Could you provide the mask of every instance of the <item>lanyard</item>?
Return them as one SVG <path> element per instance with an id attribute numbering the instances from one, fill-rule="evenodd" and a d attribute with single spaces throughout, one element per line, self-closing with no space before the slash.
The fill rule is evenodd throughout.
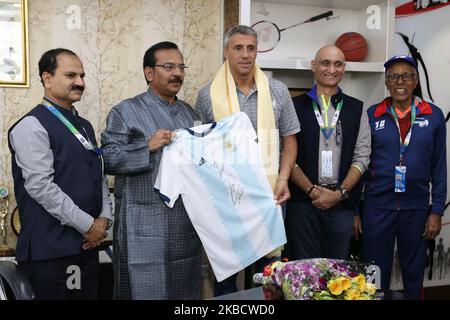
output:
<path id="1" fill-rule="evenodd" d="M 324 107 L 325 123 L 325 127 L 328 127 L 328 110 L 330 105 L 331 97 L 329 97 L 328 101 L 325 100 L 324 95 L 321 95 L 323 107 Z"/>
<path id="2" fill-rule="evenodd" d="M 404 164 L 403 163 L 404 156 L 406 152 L 410 142 L 411 138 L 413 125 L 416 117 L 416 109 L 414 101 L 413 102 L 411 106 L 411 125 L 408 133 L 403 142 L 402 143 L 401 135 L 400 124 L 399 126 L 398 118 L 393 106 L 391 105 L 390 109 L 391 111 L 392 116 L 394 119 L 399 131 L 400 149 L 400 165 Z"/>
<path id="3" fill-rule="evenodd" d="M 343 102 L 342 100 L 339 102 L 336 109 L 331 123 L 329 127 L 328 126 L 328 120 L 327 113 L 330 102 L 329 101 L 327 106 L 324 99 L 323 101 L 324 103 L 324 108 L 326 116 L 326 125 L 325 125 L 317 104 L 314 100 L 313 102 L 313 106 L 315 115 L 318 123 L 322 132 L 325 137 L 327 143 L 335 128 L 342 108 Z"/>
<path id="4" fill-rule="evenodd" d="M 99 148 L 95 146 L 89 141 L 85 139 L 69 120 L 56 108 L 49 102 L 47 100 L 43 99 L 41 103 L 44 106 L 51 112 L 70 130 L 83 146 L 86 150 L 92 151 L 99 156 L 101 156 L 102 152 L 101 148 Z"/>

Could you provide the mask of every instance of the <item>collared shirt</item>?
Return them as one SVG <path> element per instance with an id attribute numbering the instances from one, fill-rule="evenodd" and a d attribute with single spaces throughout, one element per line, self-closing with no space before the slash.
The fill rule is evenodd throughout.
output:
<path id="1" fill-rule="evenodd" d="M 342 131 L 341 122 L 338 120 L 336 127 L 327 144 L 324 135 L 320 133 L 319 149 L 318 180 L 319 184 L 334 184 L 338 183 L 340 163 L 342 147 Z M 352 165 L 358 169 L 363 173 L 367 170 L 370 159 L 371 132 L 368 120 L 367 111 L 362 111 L 359 130 L 352 161 Z M 322 177 L 322 151 L 332 151 L 333 162 L 332 163 L 332 177 Z M 336 106 L 330 101 L 330 106 L 328 109 L 328 119 L 332 119 L 334 115 Z M 324 109 L 322 99 L 317 99 L 322 113 L 323 115 Z M 344 104 L 342 108 L 346 108 Z"/>
<path id="2" fill-rule="evenodd" d="M 300 126 L 290 94 L 285 84 L 280 81 L 270 78 L 268 78 L 274 113 L 276 129 L 279 129 L 280 136 L 283 137 L 298 133 L 300 130 Z M 245 112 L 249 117 L 255 132 L 257 129 L 257 112 L 258 108 L 257 99 L 257 89 L 255 84 L 247 96 L 240 90 L 236 87 L 238 99 L 240 107 L 240 111 Z M 208 84 L 199 91 L 196 103 L 195 108 L 204 123 L 209 123 L 215 121 L 212 107 L 210 93 L 210 84 Z"/>
<path id="3" fill-rule="evenodd" d="M 48 134 L 37 118 L 33 116 L 25 116 L 13 129 L 10 134 L 11 147 L 15 150 L 15 158 L 17 165 L 21 168 L 23 177 L 25 181 L 24 186 L 28 193 L 37 203 L 41 204 L 48 213 L 60 221 L 62 225 L 66 225 L 75 229 L 82 234 L 86 233 L 92 225 L 94 218 L 79 208 L 68 195 L 61 190 L 58 185 L 53 182 L 54 169 L 53 168 L 53 155 Z M 102 192 L 103 196 L 103 200 L 102 211 L 100 216 L 112 220 L 112 207 L 108 189 L 106 177 L 103 176 Z"/>
<path id="4" fill-rule="evenodd" d="M 409 106 L 403 111 L 402 111 L 398 108 L 394 108 L 398 118 L 398 122 L 400 127 L 401 139 L 401 141 L 404 141 L 408 133 L 411 126 L 411 107 Z"/>
<path id="5" fill-rule="evenodd" d="M 406 117 L 411 111 L 411 107 L 409 106 L 404 110 L 403 111 L 398 108 L 394 108 L 395 112 L 396 113 L 398 118 L 400 119 Z"/>

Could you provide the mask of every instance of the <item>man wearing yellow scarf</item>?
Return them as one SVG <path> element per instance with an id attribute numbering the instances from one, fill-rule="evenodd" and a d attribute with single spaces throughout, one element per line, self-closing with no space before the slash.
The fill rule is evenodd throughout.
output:
<path id="1" fill-rule="evenodd" d="M 258 140 L 268 179 L 274 192 L 274 197 L 278 204 L 286 202 L 290 197 L 288 182 L 297 154 L 296 134 L 301 130 L 288 89 L 282 82 L 267 77 L 255 63 L 257 52 L 257 35 L 255 31 L 247 26 L 240 25 L 229 28 L 224 37 L 224 56 L 226 60 L 213 81 L 201 89 L 198 95 L 195 108 L 204 123 L 218 121 L 232 113 L 241 111 L 247 114 L 258 136 Z M 215 296 L 237 291 L 236 274 L 215 285 Z M 273 262 L 268 257 L 257 262 L 257 269 L 261 270 L 264 265 Z M 280 256 L 280 250 L 276 255 Z"/>

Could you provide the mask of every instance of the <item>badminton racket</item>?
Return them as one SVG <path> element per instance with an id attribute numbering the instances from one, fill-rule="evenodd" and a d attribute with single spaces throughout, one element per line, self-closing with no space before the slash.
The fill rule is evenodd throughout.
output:
<path id="1" fill-rule="evenodd" d="M 316 21 L 333 15 L 333 12 L 331 10 L 322 14 L 309 18 L 309 19 L 282 29 L 281 29 L 274 23 L 264 20 L 254 23 L 251 27 L 256 31 L 258 39 L 258 52 L 267 52 L 273 50 L 281 39 L 281 32 L 295 27 L 303 24 Z"/>

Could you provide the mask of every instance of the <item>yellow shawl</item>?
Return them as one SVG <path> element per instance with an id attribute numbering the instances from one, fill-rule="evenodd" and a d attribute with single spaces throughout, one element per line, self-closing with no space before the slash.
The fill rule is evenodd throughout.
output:
<path id="1" fill-rule="evenodd" d="M 266 174 L 273 191 L 278 177 L 279 163 L 279 135 L 275 123 L 275 119 L 270 92 L 268 78 L 255 63 L 254 70 L 254 78 L 258 92 L 257 123 L 257 128 L 258 142 Z M 236 85 L 229 68 L 228 60 L 226 60 L 213 81 L 210 88 L 212 107 L 215 120 L 218 121 L 234 112 L 239 112 L 240 108 L 236 90 Z"/>

